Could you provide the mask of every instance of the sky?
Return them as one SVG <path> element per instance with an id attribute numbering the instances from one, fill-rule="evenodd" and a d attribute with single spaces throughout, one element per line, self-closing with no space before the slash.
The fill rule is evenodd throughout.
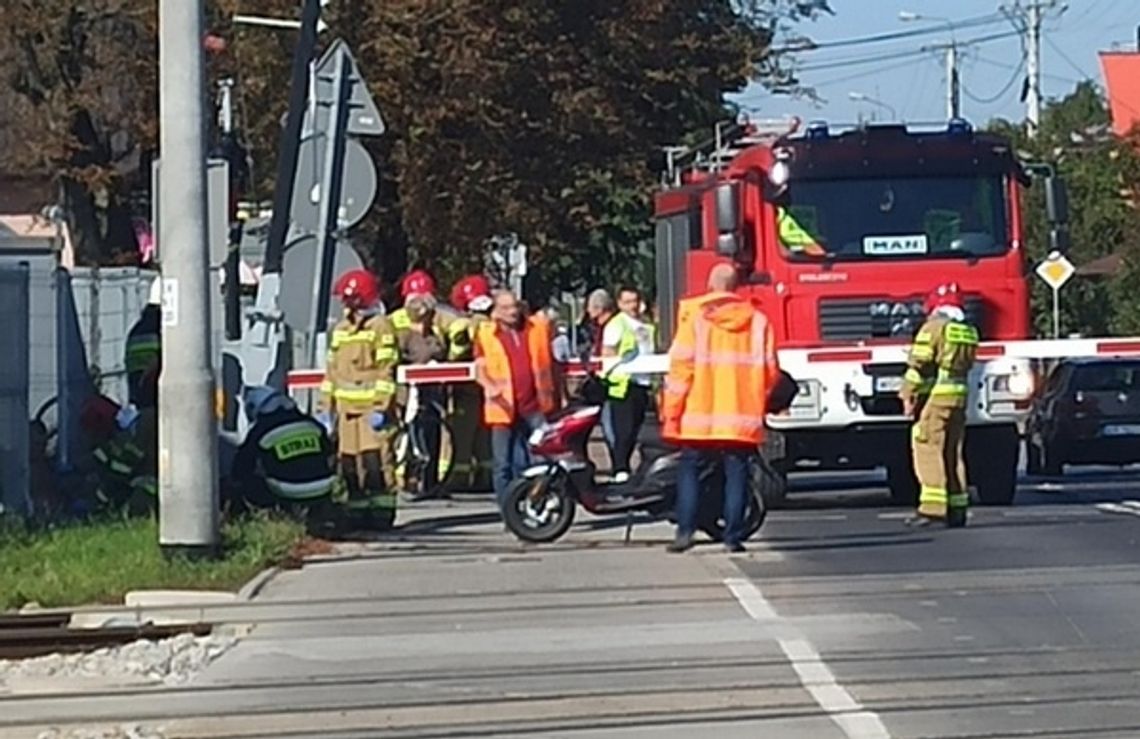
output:
<path id="1" fill-rule="evenodd" d="M 859 120 L 901 120 L 914 123 L 945 121 L 947 107 L 945 51 L 922 48 L 944 44 L 952 38 L 944 17 L 962 26 L 952 32 L 959 49 L 962 115 L 979 125 L 997 117 L 1022 121 L 1026 108 L 1020 97 L 1024 77 L 1022 45 L 1011 23 L 999 13 L 1000 0 L 829 0 L 835 15 L 797 24 L 795 30 L 820 45 L 887 33 L 907 33 L 930 29 L 931 33 L 876 43 L 845 44 L 794 54 L 801 84 L 814 88 L 822 102 L 771 93 L 756 84 L 734 99 L 758 118 L 778 118 L 793 114 L 806 120 L 821 119 L 837 123 L 853 123 Z M 1042 88 L 1045 99 L 1063 97 L 1080 81 L 1091 78 L 1104 88 L 1097 51 L 1136 48 L 1136 28 L 1140 23 L 1140 0 L 1071 0 L 1046 13 L 1042 45 Z M 881 105 L 850 99 L 853 92 L 880 101 Z M 900 11 L 922 15 L 920 20 L 900 21 Z"/>

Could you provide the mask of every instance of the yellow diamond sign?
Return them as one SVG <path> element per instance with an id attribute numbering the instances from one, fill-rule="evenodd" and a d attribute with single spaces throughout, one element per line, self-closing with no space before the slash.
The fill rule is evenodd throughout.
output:
<path id="1" fill-rule="evenodd" d="M 1051 252 L 1045 260 L 1040 263 L 1036 269 L 1036 274 L 1055 291 L 1059 289 L 1075 274 L 1075 267 L 1064 255 L 1057 252 Z"/>

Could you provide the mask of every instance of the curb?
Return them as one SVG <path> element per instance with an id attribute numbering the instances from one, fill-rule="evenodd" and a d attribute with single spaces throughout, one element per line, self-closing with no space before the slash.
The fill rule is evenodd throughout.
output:
<path id="1" fill-rule="evenodd" d="M 260 593 L 281 571 L 280 566 L 272 566 L 262 571 L 256 575 L 239 588 L 236 594 L 238 600 L 243 601 L 250 601 L 256 598 Z"/>

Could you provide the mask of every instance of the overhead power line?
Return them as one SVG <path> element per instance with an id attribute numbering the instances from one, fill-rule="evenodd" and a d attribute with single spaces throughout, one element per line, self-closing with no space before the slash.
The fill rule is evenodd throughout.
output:
<path id="1" fill-rule="evenodd" d="M 1022 77 L 1025 66 L 1025 59 L 1024 55 L 1007 82 L 998 92 L 991 96 L 985 97 L 976 96 L 963 84 L 963 92 L 973 101 L 980 104 L 986 105 L 994 103 L 1003 98 Z"/>
<path id="2" fill-rule="evenodd" d="M 925 27 L 829 41 L 816 42 L 805 40 L 805 44 L 799 45 L 794 43 L 772 49 L 776 52 L 800 52 L 885 42 L 941 33 L 949 33 L 959 30 L 979 27 L 1005 21 L 1002 14 L 995 13 L 966 19 L 952 23 L 942 23 Z"/>
<path id="3" fill-rule="evenodd" d="M 923 55 L 944 46 L 936 45 L 930 45 L 912 49 L 854 57 L 810 63 L 796 68 L 797 72 L 809 72 L 858 65 L 870 64 Z M 985 43 L 1018 36 L 1020 33 L 1007 31 L 954 42 L 956 46 L 961 47 Z"/>

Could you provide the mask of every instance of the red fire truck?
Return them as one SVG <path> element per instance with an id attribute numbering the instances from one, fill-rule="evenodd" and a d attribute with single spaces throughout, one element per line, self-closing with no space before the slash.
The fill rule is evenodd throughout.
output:
<path id="1" fill-rule="evenodd" d="M 780 342 L 782 364 L 800 380 L 801 393 L 790 416 L 770 419 L 775 432 L 769 453 L 782 470 L 886 467 L 893 496 L 901 503 L 914 500 L 917 488 L 910 466 L 908 425 L 896 396 L 904 369 L 905 347 L 923 320 L 922 299 L 933 286 L 953 279 L 965 289 L 968 315 L 986 341 L 1024 340 L 1029 336 L 1028 275 L 1020 214 L 1020 192 L 1030 179 L 1007 140 L 954 120 L 936 129 L 916 130 L 900 125 L 863 126 L 835 133 L 818 121 L 799 131 L 795 120 L 781 136 L 744 123 L 735 137 L 723 134 L 710 156 L 688 151 L 690 163 L 673 156 L 665 187 L 656 197 L 658 304 L 663 336 L 671 335 L 676 298 L 703 292 L 710 266 L 729 258 L 741 270 L 743 291 L 770 317 Z M 971 403 L 967 455 L 971 481 L 984 503 L 1007 503 L 1013 498 L 1020 444 L 1017 423 L 1028 408 L 1033 387 L 1027 360 L 986 361 L 976 372 L 977 401 Z M 1060 202 L 1059 185 L 1050 180 L 1050 203 Z"/>

